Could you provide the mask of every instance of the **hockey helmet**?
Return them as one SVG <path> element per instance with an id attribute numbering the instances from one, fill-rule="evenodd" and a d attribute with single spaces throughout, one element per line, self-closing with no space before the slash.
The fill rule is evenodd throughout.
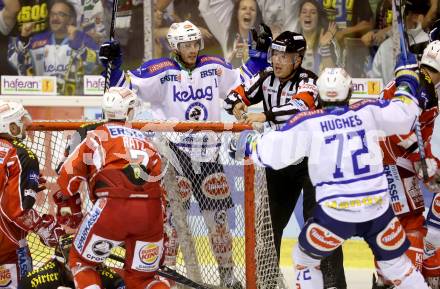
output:
<path id="1" fill-rule="evenodd" d="M 285 31 L 275 38 L 276 39 L 272 42 L 271 49 L 289 53 L 299 53 L 302 57 L 305 53 L 306 47 L 306 41 L 303 35 L 298 33 L 289 31 Z"/>
<path id="2" fill-rule="evenodd" d="M 181 43 L 191 41 L 199 41 L 200 45 L 200 50 L 204 49 L 204 44 L 201 32 L 199 28 L 189 21 L 188 20 L 183 22 L 173 23 L 170 27 L 167 34 L 167 39 L 170 46 L 174 50 L 178 50 L 178 44 Z"/>
<path id="3" fill-rule="evenodd" d="M 108 91 L 103 95 L 102 104 L 102 108 L 105 118 L 109 119 L 120 120 L 131 120 L 134 118 L 141 106 L 141 102 L 138 98 L 136 93 L 131 90 L 127 88 L 121 87 L 110 87 Z"/>
<path id="4" fill-rule="evenodd" d="M 325 68 L 319 77 L 317 81 L 317 85 L 321 102 L 326 103 L 337 103 L 347 101 L 350 99 L 352 90 L 352 79 L 348 73 L 342 68 Z"/>
<path id="5" fill-rule="evenodd" d="M 28 111 L 24 108 L 22 104 L 17 102 L 8 102 L 0 101 L 0 133 L 4 133 L 17 138 L 23 139 L 26 135 L 24 129 L 25 124 L 27 125 L 31 123 L 32 119 Z M 10 123 L 14 123 L 20 128 L 20 132 L 17 136 L 13 134 L 10 129 Z"/>
<path id="6" fill-rule="evenodd" d="M 437 71 L 438 72 L 440 72 L 440 40 L 436 40 L 432 42 L 428 44 L 428 45 L 423 52 L 423 53 L 420 64 L 423 65 L 427 66 Z"/>

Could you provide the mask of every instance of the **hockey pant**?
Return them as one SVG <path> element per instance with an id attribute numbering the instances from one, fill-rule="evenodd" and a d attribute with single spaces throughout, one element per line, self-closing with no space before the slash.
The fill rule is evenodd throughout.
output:
<path id="1" fill-rule="evenodd" d="M 399 217 L 399 220 L 405 231 L 407 237 L 410 243 L 410 247 L 408 249 L 405 253 L 417 270 L 421 272 L 423 267 L 424 237 L 427 231 L 424 227 L 424 223 L 425 219 L 421 213 L 416 214 L 414 213 L 412 214 L 408 214 L 402 217 Z M 379 282 L 388 285 L 392 284 L 392 281 L 385 279 L 376 261 L 376 269 L 378 274 Z"/>
<path id="2" fill-rule="evenodd" d="M 69 265 L 73 275 L 76 288 L 81 289 L 102 289 L 101 279 L 96 271 L 96 266 L 103 262 L 110 254 L 111 249 L 123 243 L 125 244 L 126 252 L 124 268 L 124 280 L 128 289 L 165 289 L 170 288 L 167 284 L 155 278 L 155 274 L 161 262 L 163 247 L 163 214 L 160 198 L 142 199 L 123 199 L 99 198 L 95 203 L 91 211 L 84 219 L 75 237 L 73 246 L 70 252 Z"/>
<path id="3" fill-rule="evenodd" d="M 323 288 L 323 280 L 322 273 L 320 269 L 320 259 L 327 256 L 347 239 L 353 236 L 361 236 L 368 243 L 376 258 L 379 266 L 386 278 L 392 281 L 396 288 L 407 289 L 413 288 L 424 289 L 429 289 L 420 272 L 416 270 L 409 259 L 404 253 L 409 246 L 409 242 L 405 235 L 403 228 L 394 214 L 391 207 L 381 216 L 373 220 L 361 223 L 352 223 L 344 222 L 334 219 L 329 216 L 318 206 L 315 211 L 313 218 L 309 219 L 299 235 L 299 242 L 294 251 L 294 257 L 296 272 L 296 284 L 297 288 L 306 289 L 312 289 Z"/>

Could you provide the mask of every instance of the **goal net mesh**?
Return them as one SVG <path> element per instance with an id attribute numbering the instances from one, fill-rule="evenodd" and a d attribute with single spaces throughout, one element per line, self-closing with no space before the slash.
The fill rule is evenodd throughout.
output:
<path id="1" fill-rule="evenodd" d="M 217 124 L 211 127 L 188 123 L 171 126 L 158 123 L 151 125 L 147 123 L 138 123 L 158 149 L 163 157 L 163 173 L 162 184 L 167 193 L 168 203 L 168 220 L 164 230 L 172 237 L 168 243 L 168 253 L 165 259 L 167 265 L 193 280 L 218 288 L 227 286 L 222 281 L 228 273 L 232 273 L 234 282 L 241 284 L 243 288 L 287 288 L 279 269 L 273 238 L 264 168 L 244 164 L 248 161 L 237 162 L 228 156 L 228 143 L 241 129 L 229 125 Z M 55 214 L 56 208 L 52 200 L 52 194 L 57 190 L 56 179 L 56 170 L 65 157 L 65 149 L 80 123 L 50 122 L 36 122 L 30 130 L 25 143 L 38 156 L 41 172 L 47 180 L 46 189 L 38 194 L 35 207 L 40 214 Z M 53 249 L 44 246 L 35 235 L 31 234 L 27 238 L 33 259 L 34 267 L 38 268 L 46 262 L 54 253 Z M 112 255 L 104 262 L 111 267 L 120 268 L 124 265 L 120 261 L 124 256 L 124 249 L 119 247 L 113 249 Z M 81 191 L 83 212 L 87 213 L 92 207 L 88 194 L 87 185 L 83 183 Z M 177 249 L 173 259 L 173 247 Z"/>

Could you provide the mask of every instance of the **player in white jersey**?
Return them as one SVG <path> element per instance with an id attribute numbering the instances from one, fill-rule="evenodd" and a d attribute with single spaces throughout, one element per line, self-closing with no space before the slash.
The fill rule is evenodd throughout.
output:
<path id="1" fill-rule="evenodd" d="M 396 82 L 399 88 L 393 100 L 367 100 L 348 106 L 352 88 L 351 77 L 341 68 L 326 69 L 319 78 L 317 84 L 323 106 L 321 110 L 302 112 L 294 116 L 282 130 L 269 132 L 261 136 L 249 131 L 241 134 L 236 147 L 236 155 L 250 156 L 258 164 L 280 169 L 305 157 L 309 157 L 308 167 L 311 180 L 316 189 L 317 206 L 311 219 L 306 223 L 299 236 L 299 242 L 294 251 L 298 289 L 318 289 L 323 288 L 322 274 L 319 268 L 320 260 L 337 248 L 347 239 L 356 235 L 364 238 L 372 250 L 383 273 L 399 289 L 428 288 L 421 274 L 414 267 L 404 253 L 409 245 L 404 230 L 390 207 L 387 190 L 388 185 L 384 171 L 378 137 L 388 135 L 409 133 L 426 100 L 417 97 L 418 80 L 416 74 L 399 66 L 397 70 Z"/>
<path id="2" fill-rule="evenodd" d="M 107 43 L 101 47 L 100 56 L 101 60 L 112 60 L 113 68 L 110 80 L 112 86 L 130 86 L 144 100 L 150 102 L 157 118 L 179 121 L 221 121 L 221 102 L 231 90 L 267 66 L 266 52 L 270 45 L 271 30 L 265 25 L 260 25 L 259 30 L 250 50 L 250 60 L 240 69 L 235 69 L 221 57 L 198 55 L 203 48 L 203 41 L 200 30 L 189 21 L 172 24 L 167 35 L 168 41 L 172 51 L 170 58 L 153 59 L 144 63 L 138 69 L 127 72 L 127 78 L 119 68 L 121 55 L 115 42 Z M 171 150 L 175 153 L 182 171 L 177 170 L 178 185 L 185 202 L 186 207 L 189 208 L 189 199 L 193 194 L 198 203 L 208 229 L 213 253 L 219 265 L 220 285 L 229 288 L 243 288 L 233 275 L 232 238 L 228 223 L 227 210 L 234 206 L 223 166 L 217 161 L 220 142 L 214 135 L 203 133 L 187 133 L 177 141 L 170 141 Z M 165 251 L 165 257 L 175 261 L 177 250 L 169 248 L 175 255 L 171 256 Z M 175 233 L 171 231 L 169 244 L 176 244 Z M 171 216 L 167 220 L 174 220 Z M 217 186 L 209 185 L 213 183 Z"/>
<path id="3" fill-rule="evenodd" d="M 127 72 L 128 77 L 119 69 L 121 62 L 121 56 L 118 45 L 114 42 L 101 45 L 100 59 L 106 61 L 111 58 L 113 66 L 110 82 L 110 86 L 130 86 L 138 94 L 140 98 L 151 103 L 153 111 L 160 112 L 156 115 L 162 119 L 182 121 L 186 120 L 207 121 L 220 121 L 221 110 L 220 101 L 225 98 L 231 90 L 263 69 L 267 67 L 266 54 L 260 53 L 250 54 L 251 58 L 241 69 L 235 69 L 221 57 L 202 55 L 198 53 L 205 47 L 200 30 L 189 21 L 172 24 L 168 32 L 167 36 L 172 52 L 169 58 L 153 59 L 144 63 L 136 69 Z M 265 39 L 254 39 L 256 46 L 253 51 L 258 50 L 265 51 L 269 48 L 271 35 L 270 30 L 263 31 Z M 269 29 L 266 25 L 261 29 Z"/>

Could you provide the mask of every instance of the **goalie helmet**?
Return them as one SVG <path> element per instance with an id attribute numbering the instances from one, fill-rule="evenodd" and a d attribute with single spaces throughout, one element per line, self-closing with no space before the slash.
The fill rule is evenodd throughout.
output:
<path id="1" fill-rule="evenodd" d="M 13 102 L 8 102 L 0 101 L 0 133 L 8 134 L 12 137 L 21 138 L 19 139 L 24 139 L 26 135 L 24 127 L 32 122 L 32 118 L 28 112 L 21 103 Z M 13 134 L 10 129 L 10 124 L 14 123 L 21 129 L 18 135 Z"/>
<path id="2" fill-rule="evenodd" d="M 200 50 L 204 49 L 204 44 L 201 32 L 199 28 L 189 21 L 185 21 L 183 22 L 173 23 L 170 27 L 167 34 L 167 39 L 170 46 L 174 50 L 178 50 L 178 44 L 181 43 L 191 41 L 199 41 L 200 45 Z"/>
<path id="3" fill-rule="evenodd" d="M 435 70 L 439 72 L 440 72 L 440 40 L 436 40 L 428 44 L 428 46 L 424 49 L 420 64 L 423 65 L 430 67 Z"/>
<path id="4" fill-rule="evenodd" d="M 127 88 L 121 87 L 112 87 L 103 95 L 102 104 L 102 108 L 105 118 L 109 119 L 118 120 L 132 120 L 135 116 L 140 108 L 141 104 L 136 94 L 131 90 Z"/>
<path id="5" fill-rule="evenodd" d="M 335 103 L 347 101 L 351 98 L 352 84 L 352 80 L 346 71 L 342 68 L 324 68 L 326 69 L 322 72 L 317 81 L 317 85 L 319 93 L 319 97 L 322 102 L 327 103 Z"/>

